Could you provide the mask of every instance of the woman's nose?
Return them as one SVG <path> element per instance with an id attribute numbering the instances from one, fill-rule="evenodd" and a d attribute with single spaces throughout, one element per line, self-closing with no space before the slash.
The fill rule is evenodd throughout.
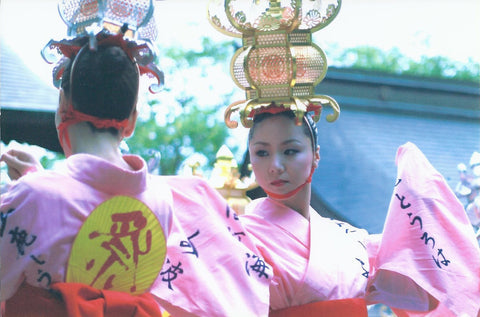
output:
<path id="1" fill-rule="evenodd" d="M 272 160 L 271 160 L 269 169 L 270 173 L 279 173 L 283 172 L 284 168 L 283 162 L 281 158 L 277 155 L 273 155 L 275 156 L 272 156 Z"/>

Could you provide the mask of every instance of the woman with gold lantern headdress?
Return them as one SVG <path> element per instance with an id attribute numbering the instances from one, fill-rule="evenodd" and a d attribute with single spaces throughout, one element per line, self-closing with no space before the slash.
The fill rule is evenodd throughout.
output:
<path id="1" fill-rule="evenodd" d="M 480 309 L 480 252 L 462 206 L 444 180 L 415 145 L 408 143 L 399 148 L 396 160 L 398 168 L 397 183 L 394 187 L 383 235 L 371 235 L 346 223 L 321 217 L 310 205 L 312 173 L 321 160 L 317 143 L 315 122 L 319 119 L 322 106 L 332 106 L 334 114 L 326 117 L 328 121 L 334 121 L 339 115 L 339 106 L 330 96 L 313 96 L 313 88 L 326 74 L 326 62 L 323 52 L 311 42 L 311 33 L 325 26 L 333 20 L 340 8 L 341 0 L 321 1 L 271 1 L 211 0 L 209 10 L 210 21 L 219 31 L 235 36 L 241 36 L 243 45 L 232 58 L 231 71 L 234 82 L 246 91 L 246 100 L 232 103 L 225 112 L 226 125 L 234 129 L 239 124 L 231 117 L 238 113 L 243 127 L 250 128 L 248 148 L 256 182 L 267 192 L 267 197 L 253 201 L 240 218 L 274 272 L 270 289 L 270 316 L 368 316 L 367 304 L 384 303 L 400 316 L 478 316 Z"/>
<path id="2" fill-rule="evenodd" d="M 29 160 L 28 154 L 15 151 L 2 154 L 1 160 L 7 162 L 11 177 L 19 178 L 0 199 L 0 302 L 5 303 L 5 316 L 124 316 L 151 317 L 171 314 L 175 316 L 267 316 L 269 307 L 268 290 L 271 276 L 270 267 L 263 260 L 234 212 L 216 189 L 198 177 L 155 176 L 148 175 L 145 161 L 136 155 L 122 155 L 119 150 L 120 141 L 131 134 L 135 126 L 137 100 L 140 74 L 148 74 L 159 82 L 150 86 L 151 91 L 156 92 L 164 77 L 154 64 L 154 53 L 146 35 L 149 29 L 155 31 L 151 24 L 153 1 L 112 1 L 61 0 L 58 10 L 68 26 L 69 39 L 49 42 L 42 54 L 48 62 L 54 62 L 54 57 L 60 57 L 53 72 L 54 84 L 60 88 L 60 98 L 56 121 L 59 139 L 67 157 L 65 171 L 35 171 L 31 167 L 41 165 Z"/>

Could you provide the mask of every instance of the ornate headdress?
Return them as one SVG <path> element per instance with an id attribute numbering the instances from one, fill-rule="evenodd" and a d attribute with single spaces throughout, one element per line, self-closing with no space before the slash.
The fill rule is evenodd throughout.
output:
<path id="1" fill-rule="evenodd" d="M 138 67 L 140 74 L 154 78 L 157 82 L 150 85 L 149 90 L 153 93 L 159 92 L 163 84 L 163 74 L 157 67 L 154 62 L 156 56 L 152 42 L 157 37 L 157 31 L 153 15 L 154 8 L 152 0 L 61 0 L 58 5 L 59 12 L 61 17 L 68 27 L 67 34 L 70 37 L 59 41 L 50 40 L 40 53 L 48 63 L 57 63 L 53 70 L 53 83 L 59 89 L 66 66 L 73 62 L 71 74 L 74 73 L 75 58 L 81 50 L 89 49 L 95 51 L 100 46 L 119 46 Z M 70 141 L 67 127 L 73 124 L 85 121 L 92 123 L 95 127 L 100 129 L 113 127 L 118 130 L 128 125 L 128 119 L 122 120 L 100 118 L 80 112 L 70 104 L 68 110 L 61 114 L 62 120 L 58 127 L 60 144 L 65 140 L 70 147 Z"/>
<path id="2" fill-rule="evenodd" d="M 231 63 L 231 74 L 235 83 L 246 92 L 246 100 L 234 102 L 225 110 L 225 123 L 230 128 L 238 127 L 238 123 L 230 119 L 232 113 L 239 111 L 242 124 L 246 127 L 251 127 L 254 114 L 265 112 L 292 110 L 295 114 L 299 125 L 305 113 L 314 111 L 313 120 L 318 121 L 320 117 L 322 106 L 329 105 L 335 112 L 327 116 L 327 121 L 331 122 L 336 120 L 340 111 L 338 104 L 333 98 L 323 95 L 315 95 L 314 88 L 325 77 L 327 69 L 326 57 L 322 50 L 312 42 L 312 33 L 328 25 L 336 16 L 340 10 L 341 0 L 210 0 L 208 11 L 209 19 L 212 25 L 221 32 L 231 36 L 242 37 L 242 47 L 235 53 Z"/>
<path id="3" fill-rule="evenodd" d="M 152 0 L 61 0 L 57 6 L 61 17 L 68 27 L 67 32 L 68 38 L 59 41 L 50 40 L 41 53 L 46 62 L 51 64 L 57 63 L 53 71 L 53 83 L 58 89 L 66 65 L 76 56 L 80 49 L 88 43 L 89 49 L 94 50 L 100 45 L 115 45 L 121 47 L 132 60 L 136 62 L 142 75 L 146 73 L 151 79 L 156 79 L 157 83 L 151 84 L 149 89 L 153 93 L 160 91 L 163 84 L 163 74 L 154 63 L 156 55 L 152 41 L 156 39 L 157 33 L 156 25 L 153 15 L 154 8 Z"/>

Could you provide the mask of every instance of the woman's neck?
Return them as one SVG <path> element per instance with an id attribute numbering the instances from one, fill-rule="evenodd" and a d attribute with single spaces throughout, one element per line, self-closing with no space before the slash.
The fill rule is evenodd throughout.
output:
<path id="1" fill-rule="evenodd" d="M 124 160 L 119 148 L 120 138 L 108 132 L 95 132 L 85 123 L 79 123 L 69 127 L 69 132 L 72 149 L 72 154 L 80 154 L 78 153 L 90 154 L 104 159 L 124 169 L 132 170 L 132 167 Z"/>
<path id="2" fill-rule="evenodd" d="M 309 220 L 310 218 L 310 208 L 311 188 L 308 182 L 300 191 L 291 197 L 284 199 L 277 199 L 270 197 L 270 198 L 275 200 L 283 204 L 293 210 L 294 210 L 304 217 Z"/>

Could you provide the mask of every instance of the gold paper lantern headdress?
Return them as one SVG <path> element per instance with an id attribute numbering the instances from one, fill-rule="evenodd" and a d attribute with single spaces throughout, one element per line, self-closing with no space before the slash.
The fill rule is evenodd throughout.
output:
<path id="1" fill-rule="evenodd" d="M 47 63 L 56 65 L 53 70 L 53 85 L 59 88 L 66 64 L 73 60 L 83 46 L 88 45 L 90 50 L 96 50 L 98 45 L 118 46 L 124 50 L 132 60 L 136 62 L 141 74 L 154 81 L 149 88 L 152 93 L 158 92 L 163 88 L 164 77 L 163 72 L 155 65 L 156 51 L 153 42 L 158 34 L 154 14 L 154 7 L 153 0 L 59 0 L 58 5 L 58 10 L 61 17 L 67 26 L 67 33 L 68 37 L 59 41 L 51 39 L 41 51 L 42 56 Z"/>
<path id="2" fill-rule="evenodd" d="M 328 25 L 336 16 L 340 10 L 341 0 L 210 0 L 208 10 L 209 19 L 212 25 L 221 32 L 231 36 L 242 37 L 242 46 L 234 55 L 231 62 L 231 74 L 235 83 L 246 92 L 246 100 L 234 102 L 225 110 L 225 120 L 227 127 L 236 128 L 239 124 L 229 117 L 238 110 L 243 127 L 251 127 L 254 114 L 272 107 L 293 111 L 297 117 L 297 122 L 301 122 L 305 112 L 315 109 L 314 121 L 319 121 L 321 106 L 330 105 L 335 112 L 327 116 L 327 121 L 332 122 L 338 118 L 340 111 L 338 104 L 333 98 L 323 95 L 315 95 L 315 86 L 324 79 L 327 69 L 327 61 L 324 52 L 312 42 L 312 33 Z"/>

